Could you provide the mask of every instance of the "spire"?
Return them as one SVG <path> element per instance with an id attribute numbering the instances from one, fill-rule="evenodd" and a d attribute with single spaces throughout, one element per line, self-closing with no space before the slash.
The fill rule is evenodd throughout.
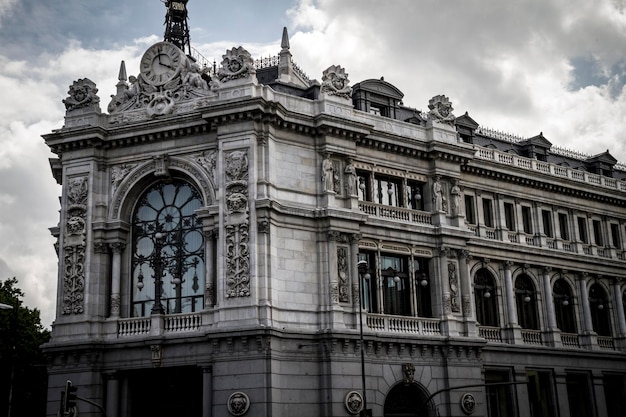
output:
<path id="1" fill-rule="evenodd" d="M 285 28 L 284 26 L 282 34 L 281 47 L 283 51 L 288 50 L 290 49 L 289 38 L 287 30 L 286 26 Z"/>
<path id="2" fill-rule="evenodd" d="M 120 64 L 120 67 L 118 77 L 118 82 L 116 85 L 117 92 L 117 96 L 121 96 L 126 90 L 128 87 L 126 82 L 127 80 L 127 74 L 124 60 L 122 60 Z"/>
<path id="3" fill-rule="evenodd" d="M 167 10 L 166 14 L 164 40 L 175 45 L 187 54 L 191 54 L 190 42 L 188 24 L 187 20 L 188 18 L 187 6 L 188 0 L 164 0 Z"/>
<path id="4" fill-rule="evenodd" d="M 122 60 L 120 66 L 118 78 L 119 81 L 126 81 L 127 79 L 127 74 L 125 66 L 125 62 L 126 61 Z"/>

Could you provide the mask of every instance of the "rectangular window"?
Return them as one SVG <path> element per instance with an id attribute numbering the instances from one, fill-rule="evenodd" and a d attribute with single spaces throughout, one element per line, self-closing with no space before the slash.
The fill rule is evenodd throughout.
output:
<path id="1" fill-rule="evenodd" d="M 626 409 L 626 376 L 618 374 L 613 375 L 608 374 L 604 376 L 603 381 L 605 400 L 607 411 L 607 417 L 621 417 Z"/>
<path id="2" fill-rule="evenodd" d="M 549 237 L 553 237 L 552 216 L 552 212 L 548 210 L 542 210 L 542 215 L 543 231 L 545 235 Z"/>
<path id="3" fill-rule="evenodd" d="M 529 401 L 531 408 L 531 415 L 534 417 L 551 417 L 557 415 L 553 377 L 551 371 L 534 370 L 530 370 L 526 373 L 528 384 L 528 389 Z"/>
<path id="4" fill-rule="evenodd" d="M 579 232 L 579 240 L 583 242 L 584 243 L 588 243 L 587 224 L 587 219 L 584 217 L 577 217 L 577 220 Z"/>
<path id="5" fill-rule="evenodd" d="M 468 224 L 476 224 L 476 219 L 474 201 L 474 196 L 469 195 L 465 195 L 464 200 L 465 206 L 466 220 Z"/>
<path id="6" fill-rule="evenodd" d="M 384 300 L 383 310 L 385 314 L 396 315 L 411 315 L 410 306 L 410 290 L 408 270 L 408 263 L 406 258 L 390 255 L 380 255 L 381 269 L 381 280 L 383 288 Z"/>
<path id="7" fill-rule="evenodd" d="M 502 384 L 511 381 L 511 376 L 509 371 L 505 370 L 485 370 L 485 383 L 489 385 L 485 388 L 486 393 L 486 397 L 488 416 L 515 416 L 513 389 L 512 385 Z"/>
<path id="8" fill-rule="evenodd" d="M 532 234 L 532 225 L 531 208 L 527 206 L 522 206 L 522 219 L 523 221 L 524 233 L 528 234 Z"/>
<path id="9" fill-rule="evenodd" d="M 376 274 L 377 269 L 376 262 L 376 253 L 372 251 L 360 251 L 358 257 L 360 263 L 358 272 L 360 277 L 361 303 L 362 308 L 371 313 L 378 313 Z"/>
<path id="10" fill-rule="evenodd" d="M 493 216 L 492 201 L 493 200 L 484 198 L 482 199 L 483 209 L 484 223 L 486 227 L 493 227 Z"/>
<path id="11" fill-rule="evenodd" d="M 571 416 L 580 417 L 590 417 L 594 416 L 593 405 L 593 400 L 594 396 L 591 388 L 589 375 L 584 373 L 568 373 L 566 375 L 566 383 L 568 399 Z"/>
<path id="12" fill-rule="evenodd" d="M 567 214 L 563 213 L 559 213 L 558 215 L 560 232 L 561 239 L 566 240 L 570 240 L 569 234 L 568 219 Z"/>
<path id="13" fill-rule="evenodd" d="M 594 237 L 594 241 L 597 246 L 604 246 L 603 240 L 602 227 L 601 221 L 597 220 L 592 221 Z"/>
<path id="14" fill-rule="evenodd" d="M 618 249 L 621 249 L 621 241 L 619 233 L 619 225 L 617 224 L 611 224 L 611 232 L 613 248 L 614 247 Z"/>
<path id="15" fill-rule="evenodd" d="M 511 203 L 504 203 L 505 220 L 506 228 L 511 231 L 515 231 L 516 230 L 515 223 L 515 206 Z"/>

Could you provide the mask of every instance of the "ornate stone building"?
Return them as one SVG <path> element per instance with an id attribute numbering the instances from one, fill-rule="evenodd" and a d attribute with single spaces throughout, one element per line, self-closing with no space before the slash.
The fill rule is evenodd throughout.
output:
<path id="1" fill-rule="evenodd" d="M 255 61 L 243 47 L 227 50 L 219 67 L 206 67 L 169 42 L 160 42 L 146 50 L 136 76 L 128 76 L 122 63 L 116 93 L 102 114 L 95 84 L 84 78 L 70 86 L 65 125 L 43 137 L 58 158 L 51 161 L 53 175 L 62 186 L 60 222 L 52 231 L 57 238 L 59 262 L 57 316 L 46 352 L 50 359 L 48 416 L 56 416 L 66 379 L 78 387 L 77 395 L 104 407 L 108 416 L 357 416 L 365 404 L 374 416 L 616 416 L 626 407 L 626 323 L 624 313 L 626 282 L 626 170 L 607 152 L 591 157 L 555 148 L 542 134 L 526 140 L 482 128 L 467 114 L 456 118 L 447 96 L 434 96 L 425 113 L 402 105 L 403 93 L 387 81 L 370 79 L 352 85 L 340 65 L 330 65 L 319 81 L 311 80 L 293 63 L 286 31 L 277 58 Z M 96 406 L 78 401 L 78 416 L 101 416 Z"/>

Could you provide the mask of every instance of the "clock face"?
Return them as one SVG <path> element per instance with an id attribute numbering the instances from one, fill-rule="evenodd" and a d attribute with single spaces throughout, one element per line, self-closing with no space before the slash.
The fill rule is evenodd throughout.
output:
<path id="1" fill-rule="evenodd" d="M 144 80 L 150 84 L 159 85 L 165 84 L 179 74 L 184 62 L 184 53 L 174 45 L 168 42 L 160 42 L 151 46 L 144 54 L 141 60 L 140 65 L 141 74 Z"/>

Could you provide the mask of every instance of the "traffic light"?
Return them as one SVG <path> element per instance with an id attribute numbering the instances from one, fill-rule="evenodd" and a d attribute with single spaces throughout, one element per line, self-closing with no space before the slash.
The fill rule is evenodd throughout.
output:
<path id="1" fill-rule="evenodd" d="M 70 413 L 76 407 L 77 393 L 76 395 L 77 387 L 72 386 L 71 380 L 67 380 L 65 389 L 63 397 L 62 409 L 62 413 Z"/>

